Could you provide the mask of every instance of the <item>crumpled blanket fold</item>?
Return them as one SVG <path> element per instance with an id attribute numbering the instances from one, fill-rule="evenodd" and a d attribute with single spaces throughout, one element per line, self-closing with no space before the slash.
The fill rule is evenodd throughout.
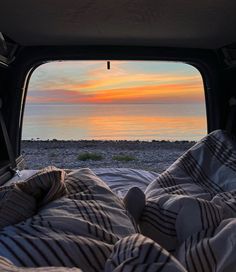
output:
<path id="1" fill-rule="evenodd" d="M 75 271 L 94 272 L 103 271 L 106 261 L 110 255 L 115 244 L 123 238 L 138 232 L 132 218 L 125 208 L 122 200 L 97 176 L 89 169 L 79 169 L 77 170 L 66 170 L 61 172 L 57 172 L 57 177 L 65 177 L 63 183 L 63 178 L 52 178 L 51 186 L 47 186 L 44 182 L 40 184 L 39 188 L 35 190 L 34 198 L 38 208 L 37 213 L 23 221 L 19 223 L 7 226 L 0 231 L 0 271 L 9 271 L 13 272 L 25 269 L 29 269 L 29 271 L 36 271 L 43 267 L 45 271 L 49 271 L 48 266 L 53 271 L 66 271 L 70 271 L 70 268 L 76 267 Z M 34 184 L 28 181 L 24 184 L 19 185 L 26 195 L 31 194 Z M 44 178 L 48 177 L 48 172 L 53 176 L 49 169 L 43 169 Z M 54 183 L 55 180 L 62 181 L 61 186 L 59 181 Z M 33 205 L 30 210 L 33 214 Z M 63 196 L 58 198 L 59 195 Z"/>
<path id="2" fill-rule="evenodd" d="M 15 224 L 25 220 L 30 217 L 31 217 L 37 212 L 38 208 L 52 201 L 61 197 L 66 194 L 65 177 L 65 171 L 54 167 L 50 166 L 43 169 L 25 181 L 13 184 L 12 185 L 0 188 L 0 229 L 6 227 L 6 226 Z"/>

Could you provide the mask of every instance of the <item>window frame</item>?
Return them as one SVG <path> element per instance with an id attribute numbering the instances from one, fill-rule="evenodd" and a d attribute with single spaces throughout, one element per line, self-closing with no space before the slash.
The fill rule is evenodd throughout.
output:
<path id="1" fill-rule="evenodd" d="M 122 60 L 167 61 L 177 61 L 186 63 L 195 67 L 200 72 L 203 81 L 205 102 L 207 126 L 207 131 L 210 132 L 223 126 L 225 119 L 224 111 L 221 88 L 222 74 L 222 68 L 218 59 L 216 52 L 212 50 L 200 49 L 188 49 L 168 48 L 146 47 L 132 46 L 128 47 L 116 46 L 89 46 L 55 47 L 26 47 L 21 49 L 18 53 L 16 59 L 9 68 L 8 74 L 3 95 L 6 102 L 6 110 L 5 114 L 11 140 L 13 144 L 13 149 L 17 158 L 20 154 L 21 136 L 25 102 L 30 78 L 35 69 L 42 64 L 47 62 L 59 60 Z"/>

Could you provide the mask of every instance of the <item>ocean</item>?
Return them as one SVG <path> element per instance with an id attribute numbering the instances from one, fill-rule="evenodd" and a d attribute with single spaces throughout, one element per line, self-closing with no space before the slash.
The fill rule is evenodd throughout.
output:
<path id="1" fill-rule="evenodd" d="M 61 105 L 57 104 L 32 104 L 28 103 L 25 108 L 22 137 L 23 140 L 50 140 L 54 139 L 61 140 L 138 140 L 142 141 L 163 140 L 172 140 L 170 141 L 182 140 L 197 141 L 205 135 L 207 130 L 205 105 L 201 104 L 133 104 L 65 104 Z"/>

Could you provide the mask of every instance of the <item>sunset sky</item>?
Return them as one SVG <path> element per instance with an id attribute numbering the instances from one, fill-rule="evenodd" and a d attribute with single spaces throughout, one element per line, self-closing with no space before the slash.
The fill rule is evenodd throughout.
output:
<path id="1" fill-rule="evenodd" d="M 27 98 L 27 103 L 69 104 L 84 103 L 120 103 L 124 104 L 133 103 L 198 103 L 204 101 L 203 85 L 201 76 L 197 69 L 189 65 L 183 63 L 144 61 L 111 61 L 111 69 L 107 71 L 107 65 L 106 61 L 64 61 L 62 62 L 53 62 L 42 65 L 36 69 L 31 78 Z"/>

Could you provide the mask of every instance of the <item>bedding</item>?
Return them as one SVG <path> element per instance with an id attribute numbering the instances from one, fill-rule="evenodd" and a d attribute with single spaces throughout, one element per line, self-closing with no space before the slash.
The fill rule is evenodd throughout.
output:
<path id="1" fill-rule="evenodd" d="M 145 191 L 146 199 L 146 205 L 143 211 L 140 221 L 140 227 L 142 234 L 149 237 L 172 253 L 188 271 L 235 271 L 236 263 L 235 251 L 236 247 L 236 146 L 235 139 L 226 132 L 222 131 L 215 131 L 204 138 L 184 154 L 171 166 L 147 187 Z"/>
<path id="2" fill-rule="evenodd" d="M 37 199 L 37 209 L 34 216 L 25 219 L 21 222 L 17 224 L 5 227 L 0 230 L 0 256 L 10 261 L 14 267 L 27 267 L 50 266 L 77 267 L 85 271 L 102 271 L 115 243 L 127 236 L 137 233 L 137 229 L 120 198 L 115 195 L 106 184 L 89 169 L 82 169 L 75 171 L 60 171 L 64 173 L 58 176 L 52 175 L 55 178 L 43 193 L 41 197 Z M 49 173 L 52 169 L 50 171 L 44 170 L 39 174 L 30 178 L 24 182 L 23 187 L 21 183 L 15 183 L 22 188 L 22 192 L 26 193 L 29 185 L 36 181 L 35 188 L 41 187 L 43 182 L 41 178 L 45 173 Z M 56 198 L 58 192 L 53 185 L 57 182 L 61 183 L 62 176 L 64 179 L 65 189 L 62 197 Z M 43 200 L 50 194 L 54 200 L 50 202 L 44 202 L 44 206 L 40 205 Z M 20 203 L 18 203 L 19 207 L 14 208 L 20 210 Z"/>
<path id="3" fill-rule="evenodd" d="M 65 171 L 50 167 L 24 181 L 13 185 L 20 187 L 23 193 L 30 193 L 33 185 L 36 192 L 45 185 L 42 177 L 46 175 L 50 181 L 46 189 L 40 194 L 36 194 L 36 204 L 37 209 L 32 217 L 25 214 L 25 220 L 17 224 L 0 228 L 0 271 L 20 271 L 26 268 L 30 271 L 42 270 L 47 271 L 129 271 L 135 268 L 141 271 L 155 270 L 170 271 L 186 271 L 179 262 L 164 249 L 151 240 L 139 234 L 133 219 L 125 209 L 122 200 L 97 176 L 90 169 L 82 169 L 75 171 Z M 60 184 L 55 188 L 61 188 L 61 184 L 66 185 L 64 190 L 54 190 L 56 181 Z M 4 188 L 11 191 L 12 186 Z M 53 201 L 44 201 L 50 197 Z M 54 171 L 59 174 L 55 176 Z M 36 267 L 43 266 L 43 268 Z"/>
<path id="4" fill-rule="evenodd" d="M 107 272 L 114 271 L 121 272 L 138 271 L 142 272 L 149 271 L 219 271 L 235 271 L 236 263 L 235 251 L 236 247 L 236 143 L 234 138 L 224 131 L 215 131 L 204 138 L 184 154 L 171 166 L 148 185 L 145 191 L 145 200 L 141 207 L 141 212 L 138 217 L 132 216 L 132 210 L 125 208 L 126 197 L 122 200 L 104 181 L 89 169 L 67 170 L 50 169 L 63 173 L 55 179 L 65 186 L 60 195 L 54 194 L 51 200 L 43 202 L 48 193 L 52 191 L 53 182 L 35 198 L 36 206 L 33 216 L 27 214 L 25 219 L 17 224 L 3 227 L 0 231 L 0 271 L 20 271 L 27 266 L 32 271 L 42 268 L 36 268 L 42 266 L 49 271 L 48 267 L 54 271 L 72 271 L 102 271 Z M 139 201 L 131 194 L 131 202 Z M 24 182 L 32 183 L 34 176 Z M 20 186 L 23 192 L 29 186 Z M 118 183 L 123 179 L 119 176 Z M 141 192 L 140 198 L 144 199 Z M 131 192 L 138 189 L 131 189 Z"/>
<path id="5" fill-rule="evenodd" d="M 65 177 L 65 173 L 63 170 L 57 169 L 54 167 L 48 167 L 31 176 L 32 177 L 25 181 L 11 184 L 10 186 L 0 187 L 0 229 L 6 226 L 18 223 L 29 217 L 33 216 L 36 212 L 37 208 L 46 204 L 66 194 Z"/>
<path id="6" fill-rule="evenodd" d="M 160 175 L 158 173 L 151 171 L 147 171 L 139 169 L 121 168 L 94 168 L 96 169 L 92 169 L 96 175 L 100 177 L 103 181 L 107 183 L 108 185 L 112 190 L 114 192 L 120 197 L 124 197 L 127 193 L 132 187 L 137 187 L 144 191 L 149 184 Z"/>
<path id="7" fill-rule="evenodd" d="M 157 177 L 160 175 L 155 172 L 138 169 L 124 168 L 92 168 L 91 170 L 107 184 L 112 190 L 114 192 L 120 197 L 124 197 L 127 193 L 129 189 L 135 186 L 139 188 L 144 191 L 149 184 Z M 39 170 L 22 170 L 20 177 L 16 175 L 9 181 L 5 185 L 9 185 L 15 182 L 23 181 L 35 174 Z"/>
<path id="8" fill-rule="evenodd" d="M 101 271 L 108 272 L 115 271 L 113 272 L 136 271 L 148 271 L 153 272 L 157 271 L 168 272 L 187 272 L 183 266 L 167 251 L 150 239 L 139 234 L 134 234 L 121 239 L 114 245 L 113 250 L 105 263 L 104 270 L 100 270 L 97 266 L 94 270 L 92 266 L 93 258 L 91 258 L 91 265 L 84 271 Z M 4 258 L 0 258 L 0 265 L 1 271 L 20 272 L 26 271 L 31 272 L 37 271 L 62 272 L 71 271 L 80 272 L 84 272 L 78 268 L 49 267 L 37 268 L 19 268 L 15 266 L 10 262 Z M 129 250 L 125 250 L 126 247 Z"/>

